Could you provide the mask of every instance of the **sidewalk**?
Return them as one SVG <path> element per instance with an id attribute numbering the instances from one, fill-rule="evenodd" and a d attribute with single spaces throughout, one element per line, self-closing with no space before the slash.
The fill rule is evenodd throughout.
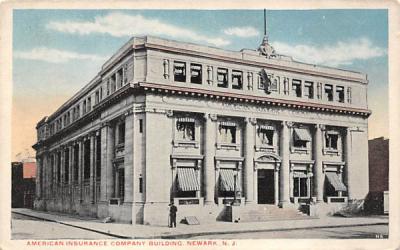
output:
<path id="1" fill-rule="evenodd" d="M 36 218 L 54 222 L 87 230 L 119 238 L 132 239 L 176 239 L 189 238 L 195 236 L 221 234 L 222 239 L 224 234 L 270 231 L 281 231 L 297 229 L 325 228 L 370 225 L 383 225 L 388 224 L 389 220 L 387 216 L 356 217 L 352 218 L 332 217 L 328 217 L 317 219 L 293 220 L 286 220 L 262 222 L 237 223 L 223 222 L 217 222 L 210 224 L 191 225 L 178 224 L 176 229 L 165 226 L 136 225 L 117 223 L 102 223 L 100 219 L 78 217 L 59 213 L 35 211 L 30 209 L 17 208 L 12 210 L 13 213 L 24 215 Z"/>

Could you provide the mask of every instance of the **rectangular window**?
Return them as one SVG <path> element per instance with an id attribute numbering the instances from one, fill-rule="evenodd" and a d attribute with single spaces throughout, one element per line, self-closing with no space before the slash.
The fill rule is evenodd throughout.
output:
<path id="1" fill-rule="evenodd" d="M 324 89 L 324 91 L 325 99 L 329 101 L 333 101 L 333 86 L 328 84 L 325 84 Z"/>
<path id="2" fill-rule="evenodd" d="M 226 125 L 221 125 L 219 127 L 219 131 L 222 144 L 223 143 L 236 143 L 236 126 Z"/>
<path id="3" fill-rule="evenodd" d="M 143 177 L 139 177 L 139 193 L 143 193 Z"/>
<path id="4" fill-rule="evenodd" d="M 100 87 L 100 100 L 104 99 L 103 98 L 103 87 Z"/>
<path id="5" fill-rule="evenodd" d="M 176 128 L 177 132 L 177 139 L 179 140 L 190 141 L 194 141 L 195 139 L 195 124 L 194 122 L 178 121 L 177 122 Z"/>
<path id="6" fill-rule="evenodd" d="M 190 67 L 190 73 L 191 83 L 200 84 L 202 84 L 202 66 L 199 64 L 191 64 Z"/>
<path id="7" fill-rule="evenodd" d="M 118 144 L 123 144 L 125 141 L 125 122 L 123 122 L 119 124 L 118 127 Z"/>
<path id="8" fill-rule="evenodd" d="M 118 89 L 122 87 L 123 75 L 123 70 L 122 68 L 118 70 L 116 74 L 116 85 Z"/>
<path id="9" fill-rule="evenodd" d="M 143 119 L 139 119 L 139 132 L 142 133 L 143 133 Z"/>
<path id="10" fill-rule="evenodd" d="M 61 181 L 61 152 L 58 152 L 57 155 L 57 183 L 60 183 Z"/>
<path id="11" fill-rule="evenodd" d="M 326 134 L 325 141 L 325 145 L 327 149 L 336 150 L 338 149 L 338 134 L 335 132 L 329 132 L 329 130 Z"/>
<path id="12" fill-rule="evenodd" d="M 95 96 L 95 104 L 98 104 L 100 99 L 99 92 L 100 91 L 96 91 Z"/>
<path id="13" fill-rule="evenodd" d="M 313 82 L 310 82 L 306 81 L 304 85 L 304 96 L 308 98 L 309 99 L 313 99 L 314 97 Z"/>
<path id="14" fill-rule="evenodd" d="M 80 105 L 78 104 L 77 108 L 76 106 L 77 112 L 77 113 L 76 117 L 79 118 L 80 116 Z"/>
<path id="15" fill-rule="evenodd" d="M 84 170 L 83 177 L 84 180 L 88 180 L 90 177 L 90 149 L 91 145 L 90 144 L 90 140 L 86 140 L 84 143 L 84 156 L 83 154 L 84 160 Z"/>
<path id="16" fill-rule="evenodd" d="M 273 142 L 274 130 L 272 129 L 264 128 L 260 127 L 258 130 L 258 135 L 262 144 L 267 145 L 273 146 Z"/>
<path id="17" fill-rule="evenodd" d="M 91 97 L 88 97 L 87 102 L 87 112 L 90 112 L 91 110 L 92 103 L 91 102 Z"/>
<path id="18" fill-rule="evenodd" d="M 175 61 L 174 64 L 174 81 L 179 82 L 186 82 L 186 63 L 184 62 L 179 62 Z"/>
<path id="19" fill-rule="evenodd" d="M 307 186 L 308 186 L 307 182 L 307 178 L 305 177 L 296 177 L 294 178 L 293 189 L 293 196 L 296 197 L 306 197 L 308 196 L 307 191 Z"/>
<path id="20" fill-rule="evenodd" d="M 300 97 L 302 96 L 301 87 L 301 82 L 302 81 L 293 79 L 292 82 L 292 92 L 295 97 Z"/>
<path id="21" fill-rule="evenodd" d="M 218 87 L 227 88 L 228 86 L 228 71 L 227 69 L 219 68 L 217 70 L 217 85 Z"/>
<path id="22" fill-rule="evenodd" d="M 240 71 L 233 70 L 232 73 L 232 88 L 235 89 L 243 89 L 243 80 L 242 82 L 243 77 L 243 73 Z"/>
<path id="23" fill-rule="evenodd" d="M 75 182 L 78 181 L 79 171 L 79 146 L 78 144 L 74 146 L 74 177 L 73 177 Z"/>
<path id="24" fill-rule="evenodd" d="M 106 85 L 107 89 L 106 91 L 107 97 L 110 93 L 110 79 L 107 79 L 107 87 Z"/>
<path id="25" fill-rule="evenodd" d="M 339 102 L 344 103 L 344 87 L 342 86 L 336 86 L 336 100 Z"/>
<path id="26" fill-rule="evenodd" d="M 120 168 L 118 171 L 118 178 L 119 188 L 118 186 L 119 194 L 119 199 L 120 197 L 121 201 L 123 201 L 125 188 L 125 183 L 124 168 Z"/>
<path id="27" fill-rule="evenodd" d="M 111 93 L 114 93 L 116 90 L 116 74 L 113 74 L 110 78 Z"/>
<path id="28" fill-rule="evenodd" d="M 86 100 L 84 100 L 83 103 L 83 114 L 87 113 L 86 112 L 87 104 L 86 105 Z"/>

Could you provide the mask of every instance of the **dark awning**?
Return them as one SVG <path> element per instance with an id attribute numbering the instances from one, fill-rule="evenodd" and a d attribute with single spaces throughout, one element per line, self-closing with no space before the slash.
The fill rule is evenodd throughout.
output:
<path id="1" fill-rule="evenodd" d="M 304 141 L 309 141 L 307 142 L 311 141 L 311 136 L 308 130 L 303 128 L 295 128 L 294 131 L 294 136 L 295 140 Z"/>
<path id="2" fill-rule="evenodd" d="M 233 169 L 220 169 L 220 187 L 221 191 L 235 191 L 234 189 L 235 177 L 234 178 L 235 174 L 236 171 Z M 239 176 L 237 176 L 236 179 L 236 191 L 242 191 L 241 190 L 241 186 L 239 182 L 240 180 Z"/>
<path id="3" fill-rule="evenodd" d="M 335 191 L 347 191 L 347 189 L 345 185 L 344 185 L 342 181 L 339 177 L 337 173 L 333 172 L 326 172 L 326 175 L 328 180 L 330 184 L 334 187 Z"/>
<path id="4" fill-rule="evenodd" d="M 200 190 L 200 186 L 199 183 L 197 179 L 196 173 L 194 168 L 177 168 L 178 188 L 181 191 L 196 191 Z"/>

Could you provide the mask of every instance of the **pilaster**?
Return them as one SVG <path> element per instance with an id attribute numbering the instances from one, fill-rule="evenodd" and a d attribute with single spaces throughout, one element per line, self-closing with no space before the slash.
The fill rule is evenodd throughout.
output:
<path id="1" fill-rule="evenodd" d="M 279 191 L 280 191 L 279 204 L 282 207 L 286 206 L 290 203 L 289 194 L 289 151 L 290 137 L 289 128 L 292 124 L 290 122 L 284 121 L 283 120 L 282 124 L 280 140 L 280 150 L 282 159 L 281 164 L 280 172 Z"/>
<path id="2" fill-rule="evenodd" d="M 322 125 L 315 125 L 314 144 L 313 142 L 314 148 L 314 158 L 315 162 L 314 173 L 314 194 L 316 197 L 317 204 L 323 202 L 323 195 L 324 191 L 323 188 L 324 180 L 324 176 L 322 158 L 322 142 L 323 144 L 322 132 L 326 128 Z"/>
<path id="3" fill-rule="evenodd" d="M 244 195 L 246 199 L 246 204 L 254 204 L 254 198 L 253 194 L 254 190 L 253 182 L 254 158 L 255 132 L 254 127 L 256 124 L 256 118 L 245 118 L 245 133 L 244 142 L 245 146 L 244 151 L 245 162 L 244 177 Z"/>
<path id="4" fill-rule="evenodd" d="M 216 126 L 217 116 L 214 114 L 205 114 L 205 131 L 204 135 L 205 145 L 204 151 L 205 161 L 204 172 L 205 194 L 205 199 L 204 201 L 206 205 L 214 204 L 215 188 L 215 174 L 214 163 L 215 153 L 216 131 Z"/>

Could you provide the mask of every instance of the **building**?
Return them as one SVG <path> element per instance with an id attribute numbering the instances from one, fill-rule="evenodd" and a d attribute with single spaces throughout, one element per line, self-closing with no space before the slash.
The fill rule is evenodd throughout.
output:
<path id="1" fill-rule="evenodd" d="M 37 151 L 38 173 L 36 208 L 103 217 L 110 216 L 117 220 L 145 224 L 167 224 L 168 203 L 173 200 L 178 206 L 178 219 L 194 214 L 201 221 L 218 219 L 224 212 L 224 207 L 235 199 L 244 212 L 267 204 L 285 209 L 296 208 L 301 204 L 314 201 L 320 211 L 332 211 L 352 201 L 364 199 L 368 193 L 368 137 L 367 76 L 361 73 L 301 63 L 274 52 L 266 35 L 258 50 L 244 49 L 238 52 L 147 36 L 132 38 L 107 61 L 93 80 L 84 87 L 50 116 L 44 118 L 37 124 L 38 140 L 34 147 Z"/>
<path id="2" fill-rule="evenodd" d="M 389 213 L 389 140 L 382 137 L 368 140 L 369 155 L 369 193 L 367 201 L 367 211 L 374 213 Z"/>
<path id="3" fill-rule="evenodd" d="M 35 198 L 36 170 L 36 162 L 12 162 L 11 166 L 12 168 L 12 207 L 15 208 L 25 207 L 26 208 L 33 208 L 34 198 Z"/>

